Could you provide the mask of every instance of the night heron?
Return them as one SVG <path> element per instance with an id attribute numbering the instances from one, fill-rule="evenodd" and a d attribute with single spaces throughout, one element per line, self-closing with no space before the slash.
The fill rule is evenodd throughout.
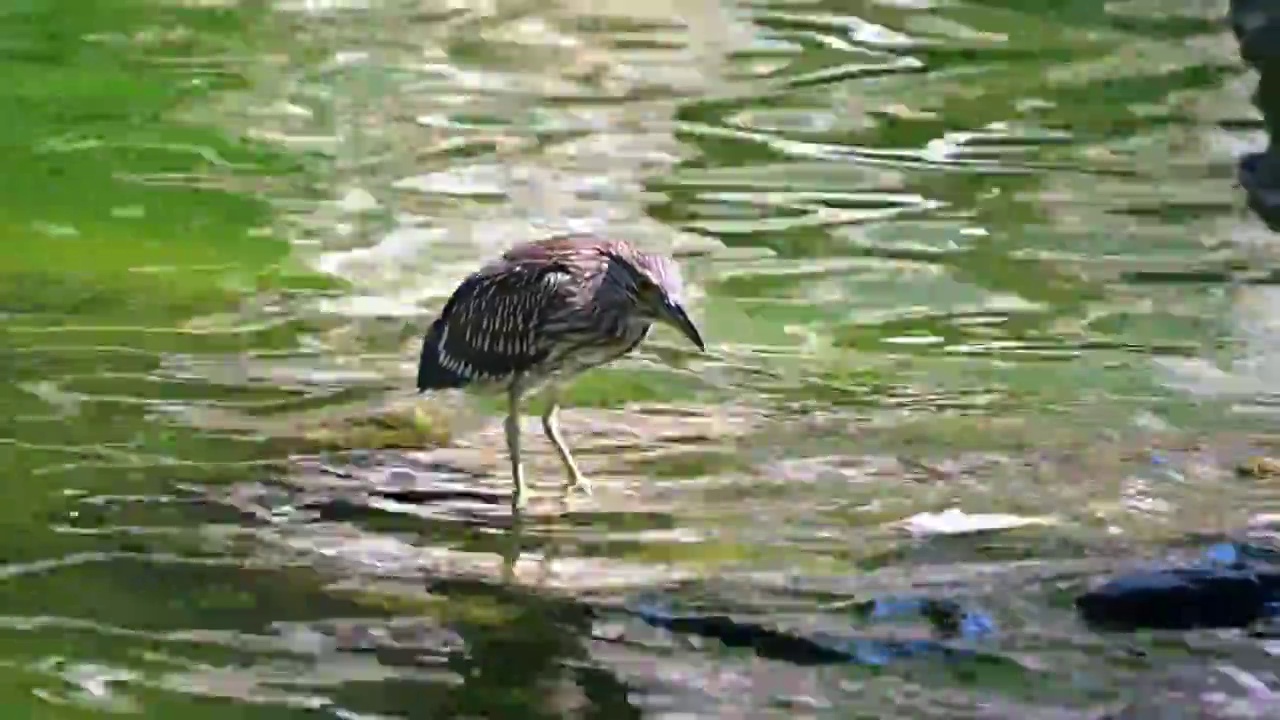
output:
<path id="1" fill-rule="evenodd" d="M 591 492 L 560 432 L 558 416 L 562 386 L 574 376 L 630 353 L 644 338 L 655 321 L 673 326 L 702 351 L 706 345 L 682 304 L 682 283 L 678 265 L 668 257 L 642 252 L 627 242 L 587 236 L 567 236 L 520 244 L 465 279 L 454 292 L 424 338 L 417 377 L 418 391 L 476 386 L 505 390 L 508 404 L 505 431 L 513 485 L 512 505 L 522 506 L 526 488 L 522 462 L 519 418 L 523 399 L 534 391 L 546 390 L 549 401 L 541 419 L 544 430 L 567 473 L 565 488 Z"/>

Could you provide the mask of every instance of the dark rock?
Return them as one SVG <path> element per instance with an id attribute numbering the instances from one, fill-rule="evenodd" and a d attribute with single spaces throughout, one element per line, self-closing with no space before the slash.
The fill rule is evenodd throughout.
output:
<path id="1" fill-rule="evenodd" d="M 1280 63 L 1280 5 L 1273 0 L 1232 0 L 1229 9 L 1230 23 L 1240 45 L 1242 58 L 1253 67 L 1260 70 L 1267 65 L 1275 65 Z"/>
<path id="2" fill-rule="evenodd" d="M 1240 46 L 1241 55 L 1244 61 L 1260 73 L 1258 88 L 1254 94 L 1254 102 L 1263 115 L 1268 137 L 1268 147 L 1265 152 L 1246 155 L 1239 162 L 1239 179 L 1246 192 L 1249 206 L 1272 231 L 1280 231 L 1280 139 L 1280 80 L 1280 3 L 1273 0 L 1231 0 L 1229 20 Z"/>
<path id="3" fill-rule="evenodd" d="M 1110 630 L 1220 628 L 1245 627 L 1274 615 L 1274 603 L 1280 599 L 1280 569 L 1267 549 L 1232 543 L 1211 547 L 1200 564 L 1188 567 L 1167 567 L 1121 575 L 1079 596 L 1076 601 L 1077 610 L 1090 625 Z"/>
<path id="4" fill-rule="evenodd" d="M 1240 158 L 1238 171 L 1240 183 L 1246 191 L 1248 206 L 1272 231 L 1280 232 L 1280 155 L 1274 156 L 1264 153 L 1251 153 Z"/>

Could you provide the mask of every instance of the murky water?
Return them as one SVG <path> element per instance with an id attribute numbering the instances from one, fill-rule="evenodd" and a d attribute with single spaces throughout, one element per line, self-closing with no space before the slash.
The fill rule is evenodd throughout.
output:
<path id="1" fill-rule="evenodd" d="M 1115 636 L 1085 630 L 1070 608 L 1071 595 L 1116 566 L 1265 522 L 1280 509 L 1280 489 L 1233 471 L 1272 442 L 1280 351 L 1275 288 L 1253 280 L 1274 263 L 1274 237 L 1245 212 L 1233 158 L 1264 143 L 1221 2 L 850 2 L 662 0 L 197 3 L 34 0 L 0 11 L 0 138 L 6 157 L 0 192 L 0 464 L 5 470 L 0 598 L 0 703 L 27 718 L 81 718 L 128 711 L 149 717 L 342 718 L 776 717 L 1097 718 L 1133 702 L 1130 717 L 1166 717 L 1169 707 L 1275 711 L 1267 645 L 1239 633 Z M 411 374 L 419 335 L 458 279 L 509 244 L 569 229 L 601 231 L 681 255 L 709 352 L 699 356 L 663 330 L 635 356 L 576 384 L 563 423 L 598 491 L 593 498 L 557 499 L 558 467 L 541 438 L 533 442 L 533 482 L 549 485 L 520 522 L 510 518 L 497 402 L 468 396 L 412 397 Z M 990 612 L 1000 628 L 981 662 L 798 665 L 647 626 L 622 610 L 629 599 L 661 591 L 719 612 L 801 632 L 849 630 L 852 601 L 913 591 L 962 598 Z M 954 509 L 1026 519 L 1017 529 L 940 537 L 919 516 Z"/>

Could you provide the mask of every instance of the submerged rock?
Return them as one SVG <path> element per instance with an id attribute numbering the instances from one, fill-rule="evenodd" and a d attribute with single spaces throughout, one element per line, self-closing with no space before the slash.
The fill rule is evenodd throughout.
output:
<path id="1" fill-rule="evenodd" d="M 992 637 L 996 631 L 994 620 L 984 612 L 965 608 L 953 600 L 943 598 L 917 597 L 873 599 L 859 604 L 856 608 L 860 617 L 873 622 L 915 616 L 925 620 L 931 631 L 925 637 L 878 636 L 867 633 L 802 632 L 773 627 L 766 623 L 719 614 L 678 610 L 672 601 L 664 597 L 644 596 L 631 601 L 627 610 L 649 625 L 676 633 L 695 635 L 720 641 L 727 647 L 750 648 L 758 657 L 801 665 L 848 663 L 877 666 L 914 657 L 983 658 L 985 653 L 967 645 Z"/>

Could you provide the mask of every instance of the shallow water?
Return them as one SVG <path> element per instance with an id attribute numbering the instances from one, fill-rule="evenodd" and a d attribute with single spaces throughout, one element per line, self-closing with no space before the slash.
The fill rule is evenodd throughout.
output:
<path id="1" fill-rule="evenodd" d="M 1280 490 L 1234 467 L 1272 447 L 1280 347 L 1270 234 L 1244 210 L 1234 157 L 1265 143 L 1221 2 L 847 2 L 650 0 L 192 3 L 31 0 L 0 12 L 0 139 L 7 157 L 0 198 L 0 452 L 5 471 L 0 599 L 0 701 L 26 717 L 172 716 L 270 718 L 798 717 L 1097 718 L 1128 705 L 1133 718 L 1191 706 L 1213 714 L 1276 712 L 1266 643 L 1237 633 L 1118 636 L 1087 631 L 1070 610 L 1071 595 L 1112 569 L 1249 528 L 1266 535 Z M 571 229 L 608 233 L 680 255 L 709 352 L 699 356 L 663 330 L 633 357 L 576 384 L 563 423 L 598 491 L 592 498 L 557 499 L 555 460 L 531 424 L 534 482 L 547 486 L 518 523 L 509 515 L 497 402 L 448 394 L 415 401 L 409 388 L 419 334 L 458 279 L 508 244 Z M 660 590 L 724 613 L 802 632 L 849 630 L 851 601 L 916 591 L 967 599 L 991 613 L 1000 627 L 984 661 L 802 666 L 651 628 L 622 612 L 625 601 Z M 918 515 L 954 509 L 1034 520 L 1016 529 L 938 538 L 921 529 Z"/>

